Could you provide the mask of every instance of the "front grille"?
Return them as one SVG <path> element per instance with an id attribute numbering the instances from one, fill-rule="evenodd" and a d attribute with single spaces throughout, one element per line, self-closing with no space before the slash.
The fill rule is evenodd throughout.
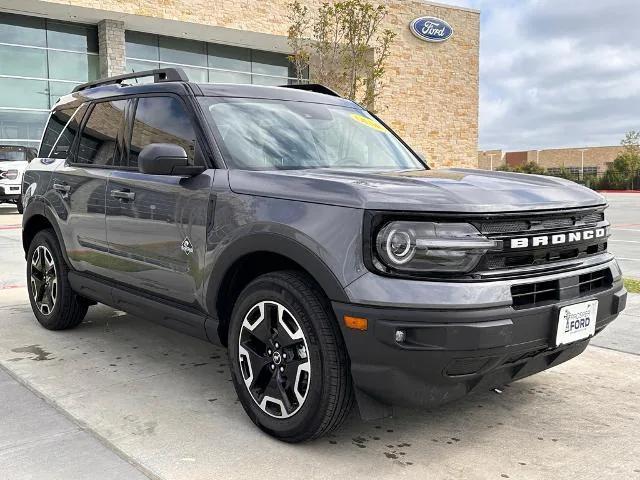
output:
<path id="1" fill-rule="evenodd" d="M 531 215 L 521 219 L 493 221 L 484 221 L 476 222 L 475 226 L 485 235 L 509 233 L 519 234 L 547 230 L 551 230 L 569 228 L 580 225 L 594 225 L 600 222 L 604 221 L 604 211 L 588 211 L 577 213 L 564 213 L 546 214 L 542 216 L 537 216 Z"/>
<path id="2" fill-rule="evenodd" d="M 590 294 L 590 293 L 611 287 L 612 283 L 612 277 L 609 269 L 605 269 L 599 271 L 587 273 L 579 276 L 579 291 L 581 296 Z"/>
<path id="3" fill-rule="evenodd" d="M 550 304 L 559 301 L 569 300 L 587 296 L 612 287 L 613 283 L 613 278 L 609 268 L 605 268 L 600 270 L 576 276 L 563 278 L 556 280 L 517 285 L 511 286 L 511 292 L 514 309 L 531 308 Z"/>
<path id="4" fill-rule="evenodd" d="M 532 306 L 541 304 L 547 302 L 555 301 L 559 300 L 559 294 L 560 290 L 558 281 L 549 281 L 513 286 L 511 290 L 513 301 L 513 307 L 520 308 L 526 306 Z"/>
<path id="5" fill-rule="evenodd" d="M 513 238 L 525 236 L 541 236 L 559 234 L 567 234 L 585 229 L 605 227 L 606 223 L 602 209 L 571 212 L 565 212 L 545 214 L 529 214 L 520 218 L 496 220 L 491 219 L 473 222 L 480 232 L 492 239 L 502 240 L 506 247 Z M 599 254 L 607 251 L 607 238 L 605 236 L 576 242 L 569 242 L 541 247 L 532 247 L 513 249 L 506 248 L 502 251 L 488 252 L 481 261 L 476 268 L 475 272 L 489 272 L 539 266 L 546 266 L 554 263 L 563 262 Z"/>

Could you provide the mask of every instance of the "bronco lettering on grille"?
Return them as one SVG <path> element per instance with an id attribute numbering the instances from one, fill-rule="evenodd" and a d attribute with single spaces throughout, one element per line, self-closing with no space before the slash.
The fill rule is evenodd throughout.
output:
<path id="1" fill-rule="evenodd" d="M 565 244 L 591 240 L 606 237 L 606 227 L 589 230 L 586 230 L 568 233 L 563 233 L 530 237 L 517 238 L 511 239 L 510 246 L 513 249 L 544 246 L 562 245 Z"/>

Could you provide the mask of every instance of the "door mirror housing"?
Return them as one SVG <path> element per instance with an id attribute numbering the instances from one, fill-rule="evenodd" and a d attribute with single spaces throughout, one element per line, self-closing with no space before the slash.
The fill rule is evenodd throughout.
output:
<path id="1" fill-rule="evenodd" d="M 188 157 L 184 148 L 176 144 L 158 143 L 154 143 L 146 146 L 142 149 L 138 156 L 138 168 L 141 173 L 157 175 L 194 176 L 205 171 L 205 167 L 189 165 Z"/>

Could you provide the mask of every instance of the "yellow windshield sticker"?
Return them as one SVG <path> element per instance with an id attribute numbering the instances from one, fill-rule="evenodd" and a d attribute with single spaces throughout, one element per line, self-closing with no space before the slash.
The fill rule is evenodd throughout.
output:
<path id="1" fill-rule="evenodd" d="M 373 119 L 371 119 L 359 114 L 351 114 L 351 117 L 358 122 L 369 127 L 381 132 L 387 133 L 387 131 L 380 123 Z"/>

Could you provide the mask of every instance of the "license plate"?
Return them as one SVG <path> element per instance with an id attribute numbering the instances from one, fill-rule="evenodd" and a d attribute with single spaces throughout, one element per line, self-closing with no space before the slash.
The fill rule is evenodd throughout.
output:
<path id="1" fill-rule="evenodd" d="M 587 338 L 595 334 L 596 323 L 598 307 L 598 300 L 593 300 L 586 302 L 567 306 L 560 308 L 559 318 L 556 336 L 556 345 L 558 346 L 570 343 Z"/>

